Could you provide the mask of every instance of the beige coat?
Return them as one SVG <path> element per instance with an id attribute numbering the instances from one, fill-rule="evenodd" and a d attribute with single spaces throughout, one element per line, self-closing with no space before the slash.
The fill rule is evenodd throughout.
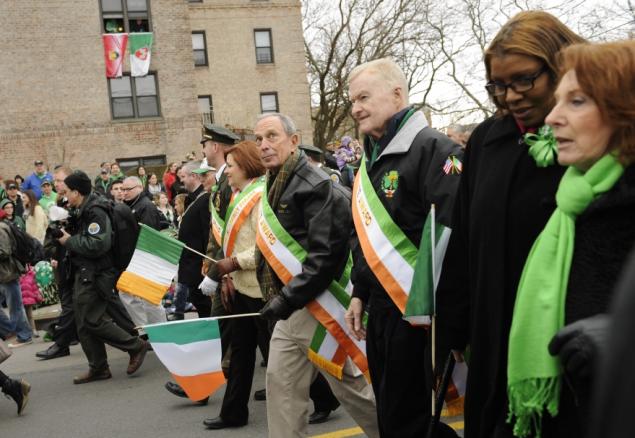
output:
<path id="1" fill-rule="evenodd" d="M 46 215 L 43 209 L 40 205 L 36 205 L 34 209 L 34 214 L 27 217 L 25 214 L 26 231 L 29 235 L 35 238 L 43 244 L 46 232 L 48 224 L 48 220 Z"/>
<path id="2" fill-rule="evenodd" d="M 256 235 L 258 219 L 261 212 L 260 203 L 257 203 L 251 211 L 249 217 L 240 228 L 236 237 L 232 256 L 235 256 L 242 269 L 231 274 L 235 289 L 241 293 L 252 298 L 263 298 L 256 275 L 255 249 L 256 247 Z"/>

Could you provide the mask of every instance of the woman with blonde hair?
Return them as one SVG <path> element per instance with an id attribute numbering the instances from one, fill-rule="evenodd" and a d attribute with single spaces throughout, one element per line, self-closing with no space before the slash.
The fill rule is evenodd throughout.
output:
<path id="1" fill-rule="evenodd" d="M 507 366 L 509 336 L 516 293 L 523 268 L 533 242 L 544 227 L 556 205 L 554 197 L 560 180 L 565 170 L 555 160 L 555 141 L 549 129 L 545 127 L 545 119 L 555 104 L 554 94 L 559 70 L 559 50 L 583 40 L 552 15 L 539 11 L 520 12 L 508 21 L 496 35 L 485 52 L 486 88 L 499 112 L 476 127 L 466 147 L 462 177 L 455 204 L 452 232 L 437 291 L 437 341 L 440 352 L 455 350 L 457 360 L 463 360 L 462 352 L 470 345 L 469 368 L 465 406 L 465 438 L 513 437 L 512 426 L 508 423 Z"/>

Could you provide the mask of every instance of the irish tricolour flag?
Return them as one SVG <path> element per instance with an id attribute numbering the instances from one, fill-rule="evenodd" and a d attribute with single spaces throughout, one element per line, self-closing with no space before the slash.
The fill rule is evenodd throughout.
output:
<path id="1" fill-rule="evenodd" d="M 120 277 L 117 283 L 117 289 L 122 292 L 134 295 L 142 298 L 153 304 L 160 304 L 178 270 L 178 264 L 184 247 L 183 243 L 140 223 L 141 227 L 133 256 L 126 270 Z"/>
<path id="2" fill-rule="evenodd" d="M 218 321 L 214 319 L 194 319 L 182 321 L 144 326 L 146 332 L 157 356 L 191 400 L 196 401 L 203 399 L 211 394 L 219 387 L 226 382 L 221 367 L 221 342 Z"/>

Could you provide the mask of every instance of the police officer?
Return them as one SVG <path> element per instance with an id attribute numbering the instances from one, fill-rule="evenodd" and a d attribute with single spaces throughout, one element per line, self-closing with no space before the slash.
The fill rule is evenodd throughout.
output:
<path id="1" fill-rule="evenodd" d="M 316 146 L 305 144 L 301 144 L 297 147 L 304 151 L 306 155 L 308 162 L 312 165 L 320 169 L 326 173 L 332 181 L 337 183 L 342 184 L 342 176 L 340 172 L 336 170 L 330 168 L 324 165 L 324 152 Z"/>
<path id="2" fill-rule="evenodd" d="M 130 359 L 127 371 L 129 375 L 135 373 L 143 362 L 148 348 L 148 343 L 136 336 L 131 335 L 106 316 L 109 302 L 117 298 L 114 292 L 117 271 L 114 265 L 112 228 L 110 214 L 111 208 L 106 199 L 96 194 L 91 194 L 91 181 L 84 172 L 76 171 L 64 179 L 67 190 L 68 205 L 73 208 L 76 225 L 72 236 L 64 229 L 58 241 L 66 247 L 71 265 L 70 279 L 73 283 L 73 303 L 80 342 L 89 362 L 89 369 L 87 373 L 74 378 L 74 384 L 80 384 L 111 378 L 105 347 L 105 343 L 129 353 Z"/>

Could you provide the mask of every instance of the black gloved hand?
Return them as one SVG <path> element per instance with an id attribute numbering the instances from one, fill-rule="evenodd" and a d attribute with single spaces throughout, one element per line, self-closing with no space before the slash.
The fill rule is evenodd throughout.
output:
<path id="1" fill-rule="evenodd" d="M 263 318 L 273 321 L 282 320 L 286 320 L 295 310 L 288 304 L 282 295 L 277 295 L 264 305 L 265 306 L 259 311 Z"/>
<path id="2" fill-rule="evenodd" d="M 566 371 L 577 377 L 584 378 L 590 377 L 600 356 L 608 338 L 610 318 L 607 314 L 601 314 L 577 321 L 562 328 L 551 340 L 548 347 L 550 355 L 559 356 Z"/>

